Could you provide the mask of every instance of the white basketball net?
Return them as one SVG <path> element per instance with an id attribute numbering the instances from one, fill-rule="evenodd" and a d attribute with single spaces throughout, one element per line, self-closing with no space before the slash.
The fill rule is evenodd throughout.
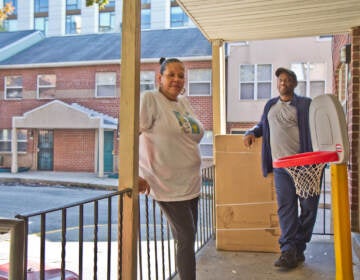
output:
<path id="1" fill-rule="evenodd" d="M 285 168 L 292 177 L 295 185 L 296 190 L 296 194 L 306 199 L 306 198 L 311 197 L 315 195 L 319 195 L 320 193 L 321 179 L 322 173 L 326 163 L 317 164 L 298 166 L 294 166 Z"/>

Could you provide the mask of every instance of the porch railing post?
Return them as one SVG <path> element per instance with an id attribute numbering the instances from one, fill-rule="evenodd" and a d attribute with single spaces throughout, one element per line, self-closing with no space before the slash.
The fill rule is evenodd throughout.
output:
<path id="1" fill-rule="evenodd" d="M 9 279 L 24 279 L 24 269 L 18 269 L 24 267 L 25 235 L 25 223 L 23 220 L 15 219 L 0 219 L 0 231 L 5 232 L 10 232 L 10 246 L 9 261 L 10 265 L 9 270 Z"/>

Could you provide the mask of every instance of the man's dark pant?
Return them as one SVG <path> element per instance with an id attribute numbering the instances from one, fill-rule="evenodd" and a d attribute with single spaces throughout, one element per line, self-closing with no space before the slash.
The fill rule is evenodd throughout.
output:
<path id="1" fill-rule="evenodd" d="M 279 242 L 281 251 L 295 250 L 300 253 L 306 249 L 306 243 L 310 241 L 316 219 L 319 200 L 319 196 L 317 195 L 305 199 L 298 196 L 292 179 L 285 169 L 277 168 L 274 171 L 274 176 L 277 199 L 278 207 L 278 214 L 281 231 L 281 235 Z M 301 211 L 299 216 L 298 209 L 299 205 Z"/>
<path id="2" fill-rule="evenodd" d="M 199 197 L 185 201 L 165 202 L 157 201 L 160 207 L 167 218 L 176 243 L 176 259 L 179 275 L 181 280 L 196 280 L 196 273 L 195 248 L 194 248 L 197 229 L 198 209 L 198 203 Z"/>

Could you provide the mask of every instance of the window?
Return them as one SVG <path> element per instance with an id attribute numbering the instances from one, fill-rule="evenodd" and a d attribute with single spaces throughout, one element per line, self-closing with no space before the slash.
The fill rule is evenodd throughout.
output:
<path id="1" fill-rule="evenodd" d="M 295 89 L 296 93 L 303 96 L 307 96 L 313 98 L 317 96 L 325 93 L 326 68 L 325 63 L 312 63 L 306 62 L 308 63 L 295 63 L 291 64 L 291 69 L 296 73 L 298 81 L 298 85 Z"/>
<path id="2" fill-rule="evenodd" d="M 200 147 L 201 157 L 204 158 L 212 158 L 213 156 L 213 132 L 211 131 L 206 131 L 205 130 L 204 135 L 200 143 Z"/>
<path id="3" fill-rule="evenodd" d="M 188 17 L 183 11 L 176 1 L 177 0 L 171 0 L 171 8 L 170 13 L 171 27 L 181 27 L 188 26 L 189 24 L 189 19 Z"/>
<path id="4" fill-rule="evenodd" d="M 35 17 L 34 20 L 34 26 L 35 30 L 41 31 L 45 33 L 43 34 L 47 34 L 48 28 L 48 17 Z"/>
<path id="5" fill-rule="evenodd" d="M 44 32 L 44 34 L 47 34 L 48 28 L 48 9 L 49 7 L 48 0 L 34 0 L 34 13 L 35 11 L 34 18 L 34 26 L 35 30 L 38 30 Z"/>
<path id="6" fill-rule="evenodd" d="M 3 3 L 4 6 L 9 3 L 11 3 L 11 4 L 14 8 L 14 10 L 12 14 L 11 13 L 11 17 L 13 17 L 17 15 L 18 6 L 17 4 L 17 0 L 4 0 Z"/>
<path id="7" fill-rule="evenodd" d="M 80 34 L 81 32 L 81 16 L 79 15 L 67 15 L 66 18 L 66 34 Z"/>
<path id="8" fill-rule="evenodd" d="M 230 130 L 230 134 L 234 134 L 239 135 L 237 134 L 244 135 L 246 131 L 247 130 L 245 130 L 238 128 L 231 128 Z"/>
<path id="9" fill-rule="evenodd" d="M 0 131 L 0 152 L 11 152 L 11 129 L 3 129 L 1 130 Z M 18 152 L 26 152 L 27 150 L 27 130 L 22 129 L 18 129 L 17 132 L 17 148 Z"/>
<path id="10" fill-rule="evenodd" d="M 155 72 L 153 71 L 141 71 L 140 74 L 140 92 L 146 91 L 150 91 L 155 89 Z"/>
<path id="11" fill-rule="evenodd" d="M 338 98 L 340 102 L 341 103 L 345 113 L 347 112 L 347 99 L 348 85 L 348 81 L 350 78 L 351 73 L 350 72 L 348 69 L 348 65 L 344 63 L 342 63 L 338 73 Z"/>
<path id="12" fill-rule="evenodd" d="M 115 27 L 115 0 L 110 0 L 104 7 L 104 8 L 99 10 L 99 32 L 109 32 L 114 31 Z"/>
<path id="13" fill-rule="evenodd" d="M 48 1 L 50 0 L 34 0 L 35 13 L 49 12 L 48 11 L 48 6 L 49 8 Z"/>
<path id="14" fill-rule="evenodd" d="M 23 84 L 22 76 L 6 76 L 5 79 L 5 99 L 20 99 L 22 98 Z"/>
<path id="15" fill-rule="evenodd" d="M 99 15 L 99 32 L 109 32 L 114 31 L 115 25 L 115 12 L 100 12 Z"/>
<path id="16" fill-rule="evenodd" d="M 3 0 L 3 6 L 10 3 L 14 8 L 13 12 L 7 18 L 7 19 L 2 22 L 2 27 L 4 31 L 17 31 L 17 26 L 18 22 L 17 19 L 17 15 L 18 9 L 17 0 Z"/>
<path id="17" fill-rule="evenodd" d="M 116 73 L 114 72 L 105 72 L 101 73 L 96 73 L 96 89 L 95 96 L 98 97 L 113 97 L 115 96 L 116 84 Z"/>
<path id="18" fill-rule="evenodd" d="M 3 21 L 3 26 L 4 30 L 9 32 L 13 31 L 17 31 L 17 20 L 15 19 L 8 19 Z"/>
<path id="19" fill-rule="evenodd" d="M 151 5 L 150 0 L 142 0 L 141 3 L 141 29 L 150 29 L 151 27 Z"/>
<path id="20" fill-rule="evenodd" d="M 272 79 L 271 73 L 272 68 L 271 64 L 254 64 L 252 65 L 240 65 L 240 100 L 250 100 L 267 99 L 271 97 L 271 87 Z"/>
<path id="21" fill-rule="evenodd" d="M 192 96 L 207 96 L 211 95 L 211 69 L 190 69 L 188 72 L 189 95 Z"/>
<path id="22" fill-rule="evenodd" d="M 45 74 L 43 75 L 38 75 L 37 80 L 37 94 L 38 98 L 42 99 L 49 98 L 55 98 L 56 88 L 56 75 L 50 74 Z"/>
<path id="23" fill-rule="evenodd" d="M 66 0 L 66 9 L 67 11 L 72 10 L 76 10 L 81 9 L 81 8 L 80 4 L 81 6 L 80 0 Z"/>

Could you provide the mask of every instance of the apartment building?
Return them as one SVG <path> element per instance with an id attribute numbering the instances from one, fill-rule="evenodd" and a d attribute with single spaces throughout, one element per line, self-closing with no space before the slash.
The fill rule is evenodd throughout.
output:
<path id="1" fill-rule="evenodd" d="M 110 1 L 106 8 L 100 11 L 97 6 L 85 7 L 85 1 L 25 1 L 12 1 L 17 11 L 4 22 L 4 27 L 9 31 L 0 33 L 0 167 L 9 168 L 14 172 L 26 167 L 34 170 L 79 171 L 96 172 L 100 177 L 118 170 L 117 148 L 119 132 L 118 124 L 120 92 L 121 58 L 121 13 L 122 1 Z M 192 104 L 205 126 L 206 132 L 201 148 L 204 159 L 212 157 L 211 59 L 211 45 L 188 19 L 175 1 L 143 1 L 142 18 L 143 19 L 140 85 L 141 91 L 156 89 L 155 76 L 159 69 L 158 61 L 160 57 L 178 57 L 185 62 L 187 79 L 186 92 Z M 106 14 L 110 16 L 109 27 L 102 24 Z"/>
<path id="2" fill-rule="evenodd" d="M 15 8 L 14 12 L 4 23 L 4 27 L 6 31 L 13 31 L 33 29 L 43 31 L 46 36 L 53 36 L 77 34 L 89 34 L 101 32 L 120 32 L 122 20 L 122 0 L 110 0 L 104 9 L 99 9 L 98 4 L 86 8 L 86 0 L 4 0 L 0 2 L 0 7 L 6 3 L 11 2 Z M 141 17 L 141 29 L 163 29 L 174 28 L 195 27 L 186 15 L 181 9 L 175 0 L 142 0 Z"/>
<path id="3" fill-rule="evenodd" d="M 333 93 L 333 73 L 332 50 L 332 38 L 327 36 L 321 37 L 292 38 L 282 39 L 232 43 L 228 45 L 227 84 L 227 132 L 241 134 L 259 121 L 265 104 L 268 99 L 273 97 L 278 96 L 277 81 L 274 73 L 278 67 L 285 67 L 293 70 L 297 74 L 298 82 L 298 86 L 294 89 L 297 94 L 313 98 L 318 95 L 329 93 Z"/>

